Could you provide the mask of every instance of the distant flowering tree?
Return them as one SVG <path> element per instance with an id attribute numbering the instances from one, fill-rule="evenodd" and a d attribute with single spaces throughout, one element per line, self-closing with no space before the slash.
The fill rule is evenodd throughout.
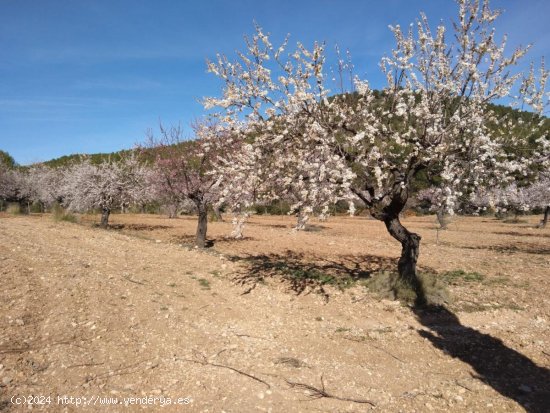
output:
<path id="1" fill-rule="evenodd" d="M 547 173 L 542 173 L 536 181 L 528 185 L 521 186 L 515 183 L 502 187 L 498 187 L 486 189 L 481 189 L 471 194 L 468 204 L 480 210 L 492 209 L 499 215 L 511 212 L 518 214 L 540 209 L 544 211 L 542 220 L 538 225 L 539 228 L 544 228 L 548 220 L 550 201 L 550 175 Z"/>
<path id="2" fill-rule="evenodd" d="M 449 189 L 445 190 L 444 188 L 436 187 L 431 187 L 419 191 L 416 197 L 419 201 L 423 201 L 429 203 L 429 210 L 436 213 L 436 216 L 441 229 L 445 231 L 448 227 L 449 221 L 446 215 L 450 215 L 454 214 L 455 208 L 455 197 Z"/>
<path id="3" fill-rule="evenodd" d="M 126 207 L 138 206 L 138 207 L 153 201 L 155 194 L 150 184 L 151 180 L 152 172 L 151 166 L 143 161 L 136 153 L 124 156 L 117 164 L 119 180 L 123 183 L 123 189 L 120 194 L 119 205 L 123 212 Z"/>
<path id="4" fill-rule="evenodd" d="M 498 114 L 490 104 L 515 95 L 519 101 L 541 114 L 548 99 L 545 89 L 548 72 L 542 67 L 538 76 L 533 69 L 523 73 L 517 64 L 528 50 L 519 48 L 509 55 L 505 54 L 506 39 L 498 43 L 493 25 L 500 13 L 490 9 L 488 1 L 458 0 L 458 18 L 450 32 L 443 24 L 432 30 L 425 15 L 406 33 L 399 26 L 391 27 L 396 40 L 396 47 L 380 64 L 388 82 L 381 91 L 373 90 L 367 81 L 356 78 L 354 82 L 355 91 L 332 96 L 326 80 L 324 44 L 315 43 L 311 50 L 299 43 L 294 51 L 287 52 L 288 41 L 275 49 L 267 36 L 258 26 L 254 36 L 247 40 L 247 49 L 233 62 L 220 54 L 215 62 L 208 62 L 208 70 L 224 80 L 223 96 L 204 99 L 206 108 L 218 108 L 218 119 L 236 138 L 250 144 L 257 160 L 269 160 L 274 179 L 291 181 L 313 194 L 320 190 L 319 180 L 302 178 L 314 176 L 323 164 L 332 196 L 323 201 L 329 204 L 350 190 L 361 199 L 372 216 L 384 223 L 391 236 L 401 244 L 402 250 L 398 264 L 399 282 L 409 283 L 422 302 L 423 292 L 416 270 L 421 237 L 404 227 L 399 218 L 411 194 L 411 183 L 421 171 L 440 174 L 443 190 L 454 196 L 462 196 L 476 188 L 506 181 L 529 168 L 533 162 L 548 164 L 548 138 L 543 135 L 538 139 L 537 151 L 526 153 L 521 151 L 524 141 L 520 136 L 531 135 L 529 130 L 544 118 L 533 115 L 534 123 L 523 124 L 507 114 Z M 307 172 L 300 179 L 296 166 Z"/>
<path id="5" fill-rule="evenodd" d="M 208 209 L 218 201 L 221 195 L 221 177 L 213 172 L 213 164 L 221 149 L 220 145 L 221 141 L 217 136 L 215 126 L 206 124 L 196 123 L 194 126 L 195 140 L 183 140 L 181 127 L 160 128 L 161 136 L 158 140 L 149 132 L 149 145 L 155 154 L 154 175 L 153 180 L 157 193 L 164 193 L 172 202 L 182 203 L 189 199 L 194 205 L 198 214 L 198 220 L 195 241 L 196 247 L 205 248 L 208 220 Z"/>
<path id="6" fill-rule="evenodd" d="M 226 132 L 222 131 L 218 135 L 226 136 L 224 151 L 220 152 L 216 159 L 214 167 L 218 175 L 222 177 L 221 185 L 222 191 L 221 201 L 237 216 L 233 221 L 234 225 L 243 226 L 249 214 L 242 215 L 242 211 L 248 209 L 252 204 L 267 203 L 276 200 L 283 200 L 290 203 L 290 213 L 295 213 L 297 218 L 296 226 L 292 229 L 296 231 L 304 230 L 311 216 L 317 211 L 321 219 L 328 217 L 328 206 L 335 203 L 339 199 L 344 198 L 345 190 L 338 185 L 334 176 L 328 173 L 334 161 L 333 157 L 323 156 L 319 153 L 305 154 L 306 159 L 295 159 L 299 162 L 288 160 L 284 174 L 278 173 L 278 156 L 286 156 L 286 154 L 272 153 L 265 153 L 262 148 L 252 145 L 245 141 L 240 142 Z M 240 231 L 235 228 L 234 235 L 240 237 Z"/>
<path id="7" fill-rule="evenodd" d="M 61 190 L 63 177 L 63 170 L 52 168 L 44 165 L 37 164 L 32 166 L 21 174 L 21 198 L 25 199 L 29 202 L 34 203 L 39 203 L 42 210 L 51 208 L 55 202 L 60 202 L 62 198 L 62 194 Z"/>
<path id="8" fill-rule="evenodd" d="M 8 168 L 4 165 L 0 164 L 0 199 L 11 201 L 15 201 L 27 204 L 27 209 L 31 203 L 38 202 L 45 208 L 48 208 L 59 198 L 62 174 L 58 170 L 42 165 L 33 165 L 27 168 Z"/>
<path id="9" fill-rule="evenodd" d="M 506 214 L 510 212 L 517 216 L 518 214 L 528 212 L 533 206 L 531 202 L 530 195 L 528 188 L 519 186 L 515 183 L 513 183 L 502 188 L 495 188 L 492 192 L 492 197 L 495 208 L 499 214 Z"/>
<path id="10" fill-rule="evenodd" d="M 35 166 L 28 168 L 18 168 L 8 171 L 6 178 L 10 188 L 8 192 L 11 192 L 11 201 L 15 201 L 25 206 L 27 212 L 30 212 L 30 206 L 32 203 L 40 201 L 40 196 L 44 191 L 36 180 L 40 175 L 36 172 L 39 167 Z"/>
<path id="11" fill-rule="evenodd" d="M 69 167 L 65 171 L 63 189 L 63 205 L 72 211 L 85 212 L 95 209 L 101 209 L 101 220 L 100 225 L 105 228 L 108 226 L 108 221 L 112 210 L 119 207 L 124 203 L 136 203 L 149 198 L 150 194 L 148 189 L 149 173 L 147 166 L 141 163 L 133 155 L 118 162 L 106 161 L 96 165 L 87 160 Z"/>

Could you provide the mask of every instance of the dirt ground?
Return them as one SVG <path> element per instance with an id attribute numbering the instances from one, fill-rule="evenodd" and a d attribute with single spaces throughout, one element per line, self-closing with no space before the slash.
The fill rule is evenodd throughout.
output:
<path id="1" fill-rule="evenodd" d="M 533 229 L 539 217 L 522 217 L 523 223 L 505 223 L 490 217 L 456 217 L 447 231 L 436 231 L 435 217 L 408 217 L 403 223 L 422 236 L 420 270 L 435 273 L 448 284 L 450 297 L 447 309 L 436 312 L 416 309 L 377 295 L 364 285 L 395 267 L 400 248 L 380 223 L 365 217 L 335 217 L 326 222 L 313 221 L 309 231 L 292 234 L 293 217 L 253 216 L 245 229 L 245 240 L 229 240 L 230 222 L 209 223 L 209 236 L 214 246 L 202 252 L 189 247 L 196 226 L 193 216 L 173 219 L 152 215 L 113 215 L 110 231 L 93 227 L 94 216 L 83 216 L 80 224 L 53 221 L 49 215 L 14 216 L 0 215 L 0 411 L 100 411 L 227 412 L 550 412 L 550 229 Z"/>

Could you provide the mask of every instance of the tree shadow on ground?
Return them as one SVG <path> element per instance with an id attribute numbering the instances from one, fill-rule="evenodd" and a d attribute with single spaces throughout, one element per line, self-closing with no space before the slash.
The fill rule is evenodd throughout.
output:
<path id="1" fill-rule="evenodd" d="M 169 229 L 173 227 L 165 225 L 158 225 L 136 224 L 116 224 L 109 224 L 107 229 L 118 230 L 125 230 L 146 231 L 150 231 L 164 229 Z M 96 226 L 100 226 L 99 224 L 95 224 Z"/>
<path id="2" fill-rule="evenodd" d="M 443 306 L 415 306 L 413 310 L 419 322 L 432 331 L 420 331 L 419 334 L 430 341 L 433 345 L 452 357 L 470 365 L 478 373 L 475 377 L 491 387 L 504 396 L 514 400 L 518 403 L 529 413 L 540 413 L 549 411 L 550 401 L 550 370 L 539 366 L 522 354 L 508 347 L 499 339 L 461 324 L 457 316 Z"/>
<path id="3" fill-rule="evenodd" d="M 507 232 L 497 231 L 490 232 L 499 235 L 508 235 L 512 236 L 529 237 L 535 237 L 550 238 L 550 234 L 548 233 L 535 232 L 525 233 L 510 231 Z"/>
<path id="4" fill-rule="evenodd" d="M 215 239 L 216 243 L 232 245 L 233 244 L 237 244 L 248 241 L 257 241 L 257 238 L 256 238 L 249 236 L 244 236 L 240 238 L 236 238 L 229 236 L 222 236 Z"/>
<path id="5" fill-rule="evenodd" d="M 169 243 L 177 244 L 183 247 L 190 248 L 195 248 L 196 244 L 196 236 L 192 235 L 176 235 L 169 237 Z M 204 249 L 208 249 L 213 247 L 215 243 L 215 239 L 209 238 L 205 240 L 205 244 Z"/>
<path id="6" fill-rule="evenodd" d="M 328 293 L 324 287 L 329 285 L 342 289 L 355 285 L 358 281 L 367 280 L 377 273 L 396 271 L 398 259 L 371 255 L 340 255 L 333 258 L 300 253 L 287 250 L 284 254 L 265 254 L 238 256 L 229 256 L 230 260 L 244 264 L 241 271 L 236 275 L 236 280 L 240 284 L 249 288 L 244 293 L 252 291 L 258 283 L 262 283 L 269 279 L 283 282 L 289 290 L 297 294 L 316 292 L 324 295 L 328 300 Z"/>
<path id="7" fill-rule="evenodd" d="M 517 242 L 513 244 L 501 245 L 491 245 L 469 246 L 464 246 L 458 247 L 464 249 L 470 249 L 477 250 L 481 249 L 485 250 L 494 251 L 500 253 L 508 254 L 513 253 L 523 253 L 541 255 L 550 255 L 550 247 L 546 247 L 541 245 L 536 244 L 524 243 Z"/>
<path id="8" fill-rule="evenodd" d="M 238 244 L 244 242 L 258 240 L 253 237 L 243 237 L 238 239 L 228 236 L 221 236 L 219 237 L 208 238 L 205 243 L 205 248 L 211 248 L 217 245 L 231 245 Z M 169 238 L 169 242 L 185 246 L 194 246 L 196 237 L 192 235 L 174 235 Z"/>
<path id="9" fill-rule="evenodd" d="M 499 339 L 461 324 L 457 316 L 443 306 L 425 306 L 426 297 L 419 297 L 417 305 L 413 306 L 413 311 L 419 322 L 431 331 L 419 331 L 421 336 L 429 340 L 433 345 L 452 357 L 470 365 L 477 373 L 475 377 L 494 389 L 505 397 L 515 400 L 529 413 L 538 413 L 547 412 L 550 405 L 550 370 L 537 365 L 527 357 L 513 349 L 508 347 Z M 249 287 L 242 294 L 248 293 L 267 279 L 275 279 L 286 283 L 290 290 L 297 294 L 315 292 L 322 294 L 328 301 L 328 292 L 322 287 L 329 285 L 344 288 L 358 281 L 367 280 L 380 272 L 395 271 L 398 259 L 371 255 L 352 256 L 354 255 L 338 256 L 332 259 L 289 251 L 282 254 L 265 254 L 227 257 L 232 261 L 244 264 L 241 272 L 237 274 L 237 280 L 241 285 Z M 421 271 L 434 272 L 431 268 L 420 268 Z"/>
<path id="10" fill-rule="evenodd" d="M 281 228 L 283 229 L 292 227 L 290 225 L 280 224 L 267 224 L 263 222 L 253 222 L 251 221 L 246 223 L 246 225 L 257 226 L 259 226 L 271 228 Z"/>

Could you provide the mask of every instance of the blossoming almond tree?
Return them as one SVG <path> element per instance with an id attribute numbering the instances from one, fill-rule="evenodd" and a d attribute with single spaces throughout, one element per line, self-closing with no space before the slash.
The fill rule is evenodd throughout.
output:
<path id="1" fill-rule="evenodd" d="M 416 292 L 419 300 L 423 300 L 423 290 L 416 271 L 421 236 L 404 227 L 399 218 L 411 193 L 411 182 L 420 171 L 440 171 L 444 189 L 457 197 L 477 187 L 504 181 L 529 166 L 534 159 L 541 163 L 548 162 L 548 142 L 546 136 L 540 136 L 539 152 L 526 154 L 514 149 L 523 143 L 516 135 L 508 133 L 512 122 L 514 128 L 522 128 L 511 118 L 496 115 L 489 104 L 509 97 L 517 91 L 518 99 L 540 114 L 547 98 L 545 87 L 548 72 L 542 67 L 538 76 L 533 70 L 523 73 L 517 64 L 528 50 L 520 48 L 508 55 L 505 51 L 506 38 L 498 43 L 493 23 L 500 13 L 490 9 L 488 1 L 458 0 L 458 18 L 450 31 L 442 24 L 432 31 L 425 14 L 405 33 L 399 26 L 391 27 L 397 46 L 380 64 L 387 81 L 382 91 L 373 90 L 367 80 L 355 79 L 356 92 L 331 96 L 326 82 L 324 45 L 316 42 L 311 50 L 299 43 L 294 51 L 287 52 L 288 40 L 276 49 L 259 27 L 235 62 L 220 54 L 216 61 L 208 64 L 209 71 L 220 77 L 225 85 L 222 96 L 204 99 L 206 108 L 219 108 L 218 117 L 230 130 L 239 132 L 242 140 L 254 135 L 252 147 L 275 158 L 276 173 L 294 180 L 293 169 L 286 166 L 303 162 L 305 168 L 316 168 L 310 157 L 331 161 L 326 167 L 333 186 L 333 194 L 350 190 L 361 199 L 373 217 L 383 222 L 389 232 L 401 245 L 397 282 L 409 284 Z M 307 181 L 314 191 L 319 182 Z"/>
<path id="2" fill-rule="evenodd" d="M 150 199 L 150 193 L 148 185 L 150 170 L 134 156 L 130 156 L 118 162 L 104 161 L 98 165 L 92 164 L 89 160 L 85 160 L 70 167 L 65 170 L 64 182 L 62 191 L 63 195 L 63 205 L 73 211 L 86 212 L 96 208 L 101 209 L 101 217 L 100 226 L 106 229 L 111 211 L 125 203 L 131 204 Z"/>
<path id="3" fill-rule="evenodd" d="M 41 203 L 44 207 L 48 208 L 58 199 L 62 174 L 57 170 L 48 167 L 43 165 L 33 165 L 24 169 L 16 169 L 8 168 L 0 162 L 0 200 L 16 201 L 27 204 L 27 209 L 30 209 L 30 203 L 37 202 Z"/>
<path id="4" fill-rule="evenodd" d="M 445 215 L 449 213 L 449 211 L 454 214 L 454 209 L 449 209 L 446 202 L 447 198 L 447 195 L 451 195 L 450 190 L 449 193 L 444 192 L 444 189 L 437 187 L 431 187 L 419 191 L 416 196 L 419 201 L 424 201 L 429 203 L 430 207 L 430 211 L 435 212 L 441 230 L 447 230 L 449 222 Z"/>
<path id="5" fill-rule="evenodd" d="M 544 228 L 548 219 L 548 208 L 550 204 L 550 180 L 547 174 L 542 174 L 537 181 L 528 186 L 520 186 L 514 183 L 503 188 L 496 188 L 491 192 L 493 203 L 497 211 L 501 213 L 513 212 L 516 216 L 520 213 L 525 213 L 540 207 L 544 212 L 544 216 L 538 226 L 540 228 Z"/>
<path id="6" fill-rule="evenodd" d="M 550 176 L 546 173 L 542 173 L 536 181 L 527 186 L 518 186 L 515 182 L 505 187 L 486 188 L 482 188 L 471 194 L 469 199 L 467 205 L 475 208 L 479 211 L 490 209 L 495 210 L 498 216 L 504 213 L 511 211 L 516 214 L 541 209 L 543 212 L 543 218 L 536 228 L 543 228 L 546 226 L 550 212 Z"/>
<path id="7" fill-rule="evenodd" d="M 196 139 L 184 141 L 182 137 L 182 129 L 178 127 L 165 128 L 161 126 L 161 138 L 156 140 L 150 132 L 149 143 L 156 155 L 153 181 L 156 187 L 156 192 L 168 193 L 170 198 L 178 202 L 189 200 L 196 206 L 198 217 L 195 245 L 200 248 L 205 248 L 208 220 L 208 209 L 216 203 L 220 196 L 220 189 L 221 177 L 213 172 L 213 164 L 221 149 L 221 140 L 217 137 L 215 127 L 205 123 L 195 123 L 194 128 Z"/>
<path id="8" fill-rule="evenodd" d="M 289 158 L 288 154 L 248 143 L 249 138 L 240 142 L 232 136 L 234 131 L 226 138 L 224 151 L 218 155 L 214 168 L 222 179 L 221 185 L 223 196 L 221 200 L 234 213 L 238 215 L 234 220 L 235 224 L 243 225 L 247 218 L 240 213 L 255 203 L 268 203 L 278 199 L 290 202 L 290 213 L 296 213 L 297 221 L 293 231 L 304 230 L 311 215 L 317 210 L 321 209 L 321 216 L 327 216 L 328 206 L 345 196 L 345 189 L 338 184 L 337 172 L 327 173 L 333 169 L 337 171 L 338 165 L 334 164 L 336 158 L 316 150 L 302 152 L 300 156 Z M 284 165 L 285 173 L 277 173 L 282 164 L 281 157 L 285 157 Z M 223 135 L 224 131 L 218 131 L 217 135 Z"/>
<path id="9" fill-rule="evenodd" d="M 38 164 L 32 166 L 27 170 L 22 173 L 20 190 L 21 192 L 21 198 L 25 199 L 29 202 L 35 202 L 39 203 L 42 209 L 49 209 L 56 202 L 60 201 L 62 197 L 61 191 L 63 176 L 63 170 L 54 168 Z"/>

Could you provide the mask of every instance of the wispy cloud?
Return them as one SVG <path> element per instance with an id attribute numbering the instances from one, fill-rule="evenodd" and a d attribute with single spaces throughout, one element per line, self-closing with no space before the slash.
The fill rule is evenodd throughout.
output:
<path id="1" fill-rule="evenodd" d="M 110 98 L 92 98 L 70 97 L 43 97 L 41 98 L 14 98 L 0 99 L 0 106 L 2 106 L 4 110 L 11 108 L 42 108 L 46 109 L 51 108 L 75 108 L 84 107 L 128 104 L 134 102 L 128 99 Z"/>
<path id="2" fill-rule="evenodd" d="M 99 89 L 104 90 L 133 91 L 138 91 L 157 90 L 163 87 L 162 83 L 154 80 L 138 77 L 134 78 L 118 79 L 90 79 L 78 81 L 74 84 L 74 88 L 78 90 L 95 90 Z"/>
<path id="3" fill-rule="evenodd" d="M 17 109 L 18 108 L 26 108 L 33 107 L 38 108 L 65 107 L 80 107 L 85 106 L 85 103 L 81 101 L 72 100 L 70 99 L 68 100 L 57 98 L 33 99 L 23 98 L 15 98 L 11 99 L 0 99 L 0 106 L 2 106 L 4 110 L 11 108 Z"/>
<path id="4" fill-rule="evenodd" d="M 168 45 L 164 44 L 162 45 L 153 45 L 148 47 L 115 49 L 109 48 L 74 47 L 56 48 L 41 48 L 33 49 L 28 51 L 28 57 L 31 61 L 56 63 L 69 62 L 73 63 L 80 62 L 88 63 L 93 62 L 121 61 L 130 60 L 146 60 L 175 59 L 190 60 L 203 59 L 208 55 L 201 51 L 200 47 L 191 49 L 178 46 L 171 47 Z"/>

